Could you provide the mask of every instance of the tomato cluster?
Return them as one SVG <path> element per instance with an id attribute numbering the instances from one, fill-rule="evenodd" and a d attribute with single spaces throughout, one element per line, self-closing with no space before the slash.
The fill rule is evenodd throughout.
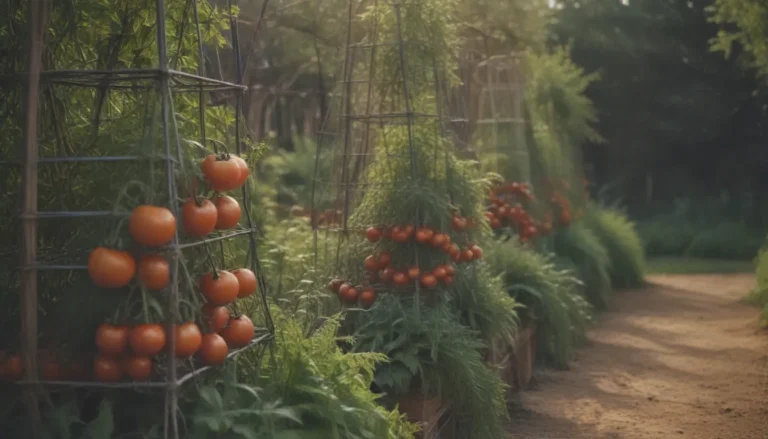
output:
<path id="1" fill-rule="evenodd" d="M 551 230 L 551 225 L 548 229 L 544 223 L 540 228 L 524 207 L 535 199 L 530 190 L 530 185 L 523 183 L 513 182 L 505 184 L 500 184 L 490 189 L 490 197 L 491 205 L 487 208 L 486 215 L 492 229 L 499 229 L 505 227 L 510 227 L 516 230 L 521 242 L 526 242 L 540 234 L 548 234 Z"/>
<path id="2" fill-rule="evenodd" d="M 255 333 L 254 325 L 247 316 L 231 317 L 226 305 L 257 291 L 257 278 L 251 270 L 242 268 L 232 271 L 214 270 L 202 276 L 199 281 L 199 288 L 207 302 L 202 311 L 202 315 L 210 332 L 205 334 L 194 321 L 174 325 L 175 343 L 174 355 L 183 359 L 197 354 L 205 365 L 220 365 L 226 360 L 229 348 L 243 347 L 251 341 Z M 93 378 L 103 381 L 119 381 L 126 377 L 138 381 L 149 379 L 152 371 L 153 358 L 165 351 L 167 338 L 165 327 L 155 323 L 147 323 L 131 327 L 105 323 L 98 328 L 96 334 L 97 355 L 93 363 Z M 240 188 L 246 181 L 250 172 L 244 160 L 234 155 L 217 156 L 212 153 L 202 161 L 201 170 L 209 185 L 216 192 L 211 200 L 194 196 L 185 201 L 180 212 L 184 233 L 191 238 L 203 238 L 216 230 L 232 229 L 238 225 L 241 215 L 241 207 L 235 198 L 219 193 Z M 170 267 L 167 259 L 157 252 L 150 252 L 141 256 L 137 265 L 134 255 L 129 252 L 99 246 L 89 254 L 88 269 L 92 282 L 98 286 L 112 289 L 126 287 L 136 276 L 140 285 L 148 290 L 161 291 L 170 284 Z M 166 207 L 143 205 L 134 209 L 129 218 L 128 229 L 133 241 L 147 248 L 155 248 L 167 245 L 177 233 L 177 222 L 172 212 Z M 0 364 L 0 377 L 17 377 L 16 357 L 12 356 Z"/>
<path id="3" fill-rule="evenodd" d="M 568 227 L 571 223 L 572 219 L 571 212 L 571 206 L 570 202 L 563 194 L 559 192 L 555 192 L 552 196 L 550 200 L 555 210 L 558 214 L 559 224 L 562 227 Z"/>

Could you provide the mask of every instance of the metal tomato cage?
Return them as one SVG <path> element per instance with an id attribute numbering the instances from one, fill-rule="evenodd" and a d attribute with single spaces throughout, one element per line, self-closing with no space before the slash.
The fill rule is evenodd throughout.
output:
<path id="1" fill-rule="evenodd" d="M 170 208 L 177 220 L 181 219 L 178 203 L 178 183 L 175 176 L 177 171 L 184 172 L 186 151 L 182 148 L 178 133 L 178 125 L 173 107 L 172 93 L 198 93 L 200 98 L 198 122 L 203 146 L 207 143 L 205 128 L 205 103 L 211 91 L 232 96 L 226 101 L 235 112 L 234 139 L 238 155 L 243 152 L 241 125 L 243 95 L 248 87 L 242 85 L 243 69 L 238 36 L 238 22 L 233 13 L 233 0 L 228 0 L 232 53 L 235 75 L 235 83 L 206 76 L 197 0 L 186 1 L 185 20 L 189 14 L 196 33 L 199 64 L 196 73 L 183 72 L 169 67 L 171 63 L 166 38 L 166 6 L 163 0 L 155 0 L 157 66 L 153 68 L 42 71 L 43 37 L 46 31 L 46 8 L 51 7 L 46 1 L 30 2 L 30 47 L 28 72 L 3 82 L 19 87 L 26 82 L 26 113 L 22 149 L 22 160 L 3 160 L 6 164 L 19 166 L 21 170 L 22 192 L 21 220 L 22 226 L 20 254 L 21 351 L 26 378 L 16 383 L 24 387 L 23 392 L 32 430 L 39 429 L 41 418 L 39 402 L 47 396 L 46 388 L 156 388 L 165 391 L 165 410 L 164 433 L 166 438 L 182 437 L 178 420 L 178 400 L 180 387 L 211 367 L 184 363 L 173 355 L 176 343 L 173 326 L 180 314 L 180 291 L 188 287 L 186 294 L 197 294 L 183 255 L 184 250 L 229 240 L 248 235 L 246 265 L 257 275 L 258 285 L 254 306 L 262 309 L 264 327 L 257 327 L 254 339 L 246 346 L 229 352 L 229 358 L 249 349 L 258 349 L 261 356 L 274 335 L 274 327 L 267 303 L 267 286 L 257 253 L 256 231 L 251 213 L 251 189 L 248 181 L 242 188 L 243 225 L 229 231 L 216 231 L 207 239 L 183 241 L 177 231 L 171 243 L 156 250 L 167 257 L 171 267 L 171 280 L 164 311 L 167 340 L 163 380 L 143 382 L 40 381 L 37 361 L 38 343 L 38 277 L 41 272 L 87 270 L 87 265 L 70 261 L 46 261 L 38 258 L 38 221 L 50 220 L 124 217 L 128 213 L 115 211 L 96 211 L 38 210 L 38 168 L 49 164 L 66 163 L 147 162 L 149 167 L 156 160 L 165 168 L 165 183 L 168 198 L 164 204 Z M 99 88 L 119 90 L 153 89 L 160 94 L 161 125 L 163 149 L 161 154 L 148 157 L 140 155 L 113 155 L 40 157 L 38 146 L 38 95 L 41 84 L 79 88 Z M 183 33 L 186 21 L 180 26 Z"/>

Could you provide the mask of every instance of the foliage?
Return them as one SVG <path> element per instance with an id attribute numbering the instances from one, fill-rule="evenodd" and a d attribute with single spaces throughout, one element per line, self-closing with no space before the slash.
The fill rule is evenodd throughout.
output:
<path id="1" fill-rule="evenodd" d="M 566 368 L 573 353 L 574 345 L 583 340 L 586 328 L 591 318 L 591 307 L 581 294 L 581 283 L 570 271 L 557 268 L 550 257 L 523 247 L 514 240 L 498 242 L 486 246 L 486 259 L 493 273 L 501 275 L 506 289 L 517 301 L 525 305 L 524 314 L 536 322 L 540 350 L 544 353 L 541 358 L 559 368 Z"/>
<path id="2" fill-rule="evenodd" d="M 586 225 L 598 238 L 607 251 L 610 261 L 609 271 L 612 287 L 617 288 L 637 287 L 643 284 L 644 261 L 643 245 L 633 223 L 629 220 L 623 212 L 615 209 L 591 205 L 584 220 Z"/>
<path id="3" fill-rule="evenodd" d="M 747 68 L 756 70 L 757 75 L 764 78 L 768 77 L 768 4 L 759 0 L 717 0 L 708 9 L 711 21 L 720 27 L 716 37 L 711 40 L 712 49 L 724 53 L 726 57 L 731 56 L 738 49 L 739 59 Z"/>
<path id="4" fill-rule="evenodd" d="M 584 284 L 586 298 L 596 309 L 601 310 L 606 308 L 611 288 L 611 281 L 609 273 L 611 262 L 608 252 L 599 239 L 593 232 L 582 223 L 574 223 L 570 227 L 557 230 L 554 236 L 554 250 L 559 261 L 563 259 L 566 266 L 571 264 L 576 268 L 579 278 Z"/>
<path id="5" fill-rule="evenodd" d="M 761 310 L 761 320 L 764 325 L 768 325 L 768 250 L 762 248 L 755 259 L 756 273 L 755 271 L 756 281 L 756 286 L 750 294 L 748 298 L 751 303 L 760 306 Z"/>
<path id="6" fill-rule="evenodd" d="M 647 254 L 651 256 L 687 256 L 691 257 L 742 260 L 749 260 L 758 250 L 764 240 L 755 228 L 739 220 L 733 220 L 722 216 L 701 215 L 698 219 L 693 211 L 689 213 L 680 211 L 661 215 L 657 215 L 652 218 L 638 223 L 638 230 Z"/>
<path id="7" fill-rule="evenodd" d="M 355 333 L 355 344 L 353 348 L 356 352 L 381 352 L 391 359 L 377 368 L 374 379 L 376 386 L 391 397 L 397 397 L 417 388 L 425 394 L 443 396 L 445 401 L 451 401 L 454 413 L 459 419 L 459 437 L 480 439 L 501 437 L 503 433 L 503 422 L 507 416 L 504 403 L 504 387 L 499 378 L 483 360 L 480 352 L 484 347 L 477 334 L 459 322 L 453 309 L 445 302 L 420 310 L 413 306 L 413 299 L 404 296 L 384 295 L 369 311 L 362 311 L 358 318 L 360 323 Z"/>

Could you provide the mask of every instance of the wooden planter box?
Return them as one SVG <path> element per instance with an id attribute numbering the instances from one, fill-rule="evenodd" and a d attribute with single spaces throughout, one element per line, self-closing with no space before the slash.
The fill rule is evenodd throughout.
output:
<path id="1" fill-rule="evenodd" d="M 535 324 L 530 324 L 525 326 L 521 329 L 513 343 L 490 349 L 487 355 L 487 362 L 497 369 L 500 377 L 509 387 L 507 396 L 508 398 L 514 393 L 525 389 L 531 378 L 535 361 L 536 347 L 536 331 Z"/>
<path id="2" fill-rule="evenodd" d="M 399 398 L 399 411 L 407 416 L 409 421 L 420 425 L 422 430 L 416 437 L 422 439 L 455 439 L 455 421 L 449 412 L 450 404 L 439 397 L 428 397 L 418 390 L 413 390 L 407 394 Z"/>

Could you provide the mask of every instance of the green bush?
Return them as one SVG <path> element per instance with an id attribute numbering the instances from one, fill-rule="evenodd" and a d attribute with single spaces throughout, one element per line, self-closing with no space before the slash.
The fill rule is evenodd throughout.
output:
<path id="1" fill-rule="evenodd" d="M 707 258 L 713 258 L 747 260 L 752 258 L 759 250 L 763 240 L 761 236 L 744 224 L 736 221 L 728 221 L 700 230 L 694 237 L 684 254 L 687 256 Z"/>
<path id="2" fill-rule="evenodd" d="M 645 249 L 646 254 L 650 256 L 658 256 L 681 255 L 688 249 L 696 234 L 696 230 L 693 224 L 688 220 L 671 214 L 657 216 L 650 220 L 639 222 L 637 228 Z"/>
<path id="3" fill-rule="evenodd" d="M 554 249 L 559 263 L 566 267 L 573 267 L 584 285 L 584 290 L 586 297 L 593 306 L 598 309 L 606 309 L 607 301 L 611 291 L 610 266 L 611 261 L 608 252 L 596 235 L 582 223 L 575 223 L 568 227 L 557 231 L 554 235 Z"/>
<path id="4" fill-rule="evenodd" d="M 539 349 L 542 354 L 538 358 L 559 368 L 567 368 L 575 344 L 583 340 L 586 328 L 591 318 L 591 307 L 581 294 L 580 288 L 581 282 L 568 270 L 558 269 L 549 257 L 523 247 L 513 240 L 505 242 L 496 242 L 486 246 L 486 259 L 493 273 L 501 276 L 507 291 L 519 302 L 525 305 L 524 316 L 537 320 L 537 331 L 539 335 Z"/>
<path id="5" fill-rule="evenodd" d="M 640 286 L 643 282 L 644 266 L 644 251 L 642 243 L 633 224 L 624 213 L 614 209 L 594 206 L 589 209 L 585 221 L 586 225 L 598 238 L 607 251 L 611 263 L 609 271 L 611 281 L 613 288 L 624 288 Z"/>
<path id="6" fill-rule="evenodd" d="M 748 300 L 752 303 L 761 307 L 761 320 L 764 325 L 768 325 L 768 249 L 762 248 L 755 259 L 756 271 L 756 286 L 750 294 Z"/>

